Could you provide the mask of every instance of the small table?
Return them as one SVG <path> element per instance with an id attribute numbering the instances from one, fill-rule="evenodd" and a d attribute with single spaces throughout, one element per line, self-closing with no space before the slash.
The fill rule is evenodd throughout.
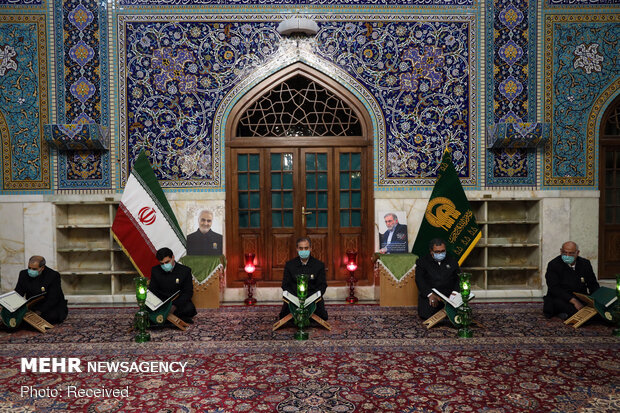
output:
<path id="1" fill-rule="evenodd" d="M 418 290 L 415 281 L 415 264 L 417 259 L 417 255 L 407 253 L 401 254 L 385 254 L 375 253 L 373 257 L 375 264 L 375 273 L 380 279 L 380 306 L 392 306 L 396 307 L 407 306 L 416 306 L 418 303 Z"/>
<path id="2" fill-rule="evenodd" d="M 226 259 L 224 255 L 194 255 L 190 256 L 185 256 L 179 261 L 183 264 L 191 268 L 193 281 L 193 294 L 192 301 L 197 308 L 219 308 L 220 304 L 220 280 L 223 276 L 226 263 Z"/>

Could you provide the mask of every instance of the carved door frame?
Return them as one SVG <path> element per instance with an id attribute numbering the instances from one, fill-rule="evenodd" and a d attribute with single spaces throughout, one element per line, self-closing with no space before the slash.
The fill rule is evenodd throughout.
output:
<path id="1" fill-rule="evenodd" d="M 616 273 L 620 273 L 620 256 L 616 248 L 620 243 L 620 96 L 617 96 L 604 113 L 600 126 L 599 141 L 599 188 L 600 192 L 599 207 L 599 266 L 598 275 L 600 279 L 614 278 Z"/>
<path id="2" fill-rule="evenodd" d="M 243 254 L 238 232 L 238 211 L 234 208 L 236 193 L 233 178 L 233 166 L 237 164 L 232 153 L 245 152 L 265 153 L 269 149 L 279 150 L 288 148 L 303 153 L 305 149 L 332 148 L 335 154 L 339 148 L 358 148 L 362 154 L 362 200 L 364 207 L 360 243 L 358 247 L 358 262 L 359 268 L 356 274 L 360 285 L 373 285 L 372 265 L 370 261 L 375 245 L 374 239 L 373 148 L 373 129 L 370 116 L 366 108 L 349 90 L 321 72 L 302 63 L 295 63 L 268 77 L 254 87 L 239 100 L 232 109 L 226 123 L 225 134 L 226 180 L 226 213 L 227 287 L 242 287 L 244 276 L 242 258 Z M 236 136 L 236 129 L 247 108 L 278 85 L 299 74 L 315 82 L 338 97 L 354 111 L 361 124 L 362 136 L 343 136 L 336 139 L 327 137 L 297 137 L 293 140 L 280 137 L 245 138 Z M 345 277 L 348 273 L 345 268 L 344 255 L 346 244 L 337 246 L 338 254 L 326 266 L 333 269 L 327 280 L 331 286 L 345 285 Z M 280 286 L 280 281 L 273 281 L 260 282 L 259 286 Z M 257 266 L 261 272 L 261 261 L 265 257 L 257 257 Z M 337 234 L 337 242 L 341 242 L 341 234 Z M 296 250 L 291 244 L 290 255 Z M 266 184 L 261 177 L 261 189 Z"/>

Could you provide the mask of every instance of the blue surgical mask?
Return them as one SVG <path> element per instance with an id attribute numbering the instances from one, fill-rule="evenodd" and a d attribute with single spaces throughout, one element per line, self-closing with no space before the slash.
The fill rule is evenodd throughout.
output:
<path id="1" fill-rule="evenodd" d="M 173 268 L 173 264 L 170 262 L 159 265 L 163 268 L 162 269 L 166 272 L 171 272 Z"/>
<path id="2" fill-rule="evenodd" d="M 26 271 L 28 271 L 28 275 L 33 278 L 37 277 L 40 274 L 38 270 L 30 269 L 30 268 Z"/>
<path id="3" fill-rule="evenodd" d="M 304 260 L 309 258 L 310 254 L 310 250 L 299 250 L 298 253 L 299 257 Z"/>
<path id="4" fill-rule="evenodd" d="M 446 256 L 446 252 L 441 252 L 443 253 L 433 253 L 433 256 L 436 261 L 440 261 L 444 260 Z"/>
<path id="5" fill-rule="evenodd" d="M 576 257 L 575 256 L 563 255 L 561 257 L 564 262 L 569 265 L 572 265 L 575 260 Z"/>

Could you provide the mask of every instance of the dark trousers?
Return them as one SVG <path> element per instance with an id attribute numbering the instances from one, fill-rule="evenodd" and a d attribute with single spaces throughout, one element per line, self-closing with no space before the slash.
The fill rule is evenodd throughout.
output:
<path id="1" fill-rule="evenodd" d="M 544 297 L 543 312 L 545 316 L 549 318 L 561 313 L 566 313 L 569 317 L 576 313 L 577 311 L 573 304 L 569 302 L 548 295 Z"/>
<path id="2" fill-rule="evenodd" d="M 66 318 L 68 314 L 68 310 L 66 306 L 66 299 L 65 301 L 65 305 L 57 306 L 50 309 L 46 311 L 41 313 L 41 317 L 51 324 L 59 324 L 63 322 Z M 31 307 L 31 311 L 38 311 L 36 304 L 35 306 Z"/>
<path id="3" fill-rule="evenodd" d="M 196 309 L 192 301 L 188 301 L 180 304 L 173 302 L 173 304 L 177 307 L 173 314 L 182 319 L 190 319 L 196 315 L 197 313 Z"/>
<path id="4" fill-rule="evenodd" d="M 421 319 L 425 320 L 429 318 L 439 311 L 444 307 L 444 304 L 441 300 L 437 307 L 432 307 L 429 303 L 429 298 L 424 296 L 420 295 L 418 297 L 418 314 Z"/>

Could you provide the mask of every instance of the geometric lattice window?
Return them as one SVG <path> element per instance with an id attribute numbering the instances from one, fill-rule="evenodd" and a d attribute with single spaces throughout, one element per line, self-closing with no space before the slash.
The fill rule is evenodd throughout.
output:
<path id="1" fill-rule="evenodd" d="M 329 136 L 362 136 L 362 127 L 360 121 L 353 110 L 337 96 L 314 81 L 303 76 L 297 75 L 281 83 L 260 98 L 250 107 L 246 111 L 239 122 L 236 136 L 241 137 Z"/>

